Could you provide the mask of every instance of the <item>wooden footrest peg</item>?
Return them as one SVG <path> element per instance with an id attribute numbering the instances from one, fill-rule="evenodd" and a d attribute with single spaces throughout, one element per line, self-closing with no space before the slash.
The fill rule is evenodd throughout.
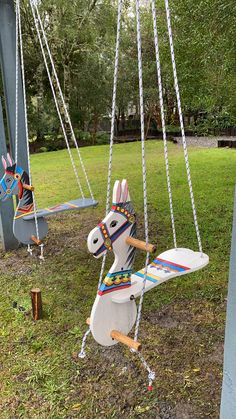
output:
<path id="1" fill-rule="evenodd" d="M 90 321 L 90 318 L 88 318 L 86 319 L 86 323 L 89 327 L 91 323 Z"/>
<path id="2" fill-rule="evenodd" d="M 143 241 L 130 237 L 129 236 L 126 240 L 126 242 L 127 244 L 132 246 L 141 250 L 143 250 L 150 253 L 155 253 L 157 249 L 157 246 L 152 244 L 145 245 L 147 244 Z"/>
<path id="3" fill-rule="evenodd" d="M 35 244 L 39 246 L 40 245 L 42 244 L 42 241 L 37 239 L 37 237 L 33 235 L 32 234 L 31 239 Z"/>
<path id="4" fill-rule="evenodd" d="M 33 190 L 35 189 L 32 185 L 24 184 L 22 185 L 24 189 L 31 191 L 35 191 Z"/>
<path id="5" fill-rule="evenodd" d="M 134 341 L 134 340 L 118 331 L 114 330 L 112 330 L 110 334 L 111 338 L 127 346 L 132 349 L 137 350 L 135 351 L 140 351 L 142 346 L 140 342 Z"/>

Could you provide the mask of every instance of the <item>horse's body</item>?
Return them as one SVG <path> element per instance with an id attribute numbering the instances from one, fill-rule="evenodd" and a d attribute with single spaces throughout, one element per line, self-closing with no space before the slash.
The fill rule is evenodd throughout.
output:
<path id="1" fill-rule="evenodd" d="M 126 241 L 129 236 L 136 237 L 136 217 L 130 199 L 127 182 L 123 179 L 122 183 L 116 181 L 113 192 L 113 205 L 111 210 L 102 222 L 95 228 L 90 233 L 88 237 L 88 250 L 97 258 L 103 255 L 107 250 L 113 251 L 115 258 L 114 263 L 100 286 L 93 306 L 90 318 L 90 326 L 93 336 L 98 343 L 105 346 L 110 346 L 118 343 L 110 337 L 113 329 L 126 335 L 130 332 L 135 322 L 137 314 L 135 299 L 141 295 L 143 291 L 144 282 L 143 282 L 145 275 L 146 279 L 144 291 L 148 291 L 160 284 L 172 278 L 192 272 L 201 268 L 208 264 L 209 260 L 208 256 L 202 253 L 193 251 L 189 249 L 180 248 L 168 250 L 157 257 L 148 265 L 146 275 L 144 269 L 132 274 L 133 263 L 135 255 L 135 248 L 131 246 L 127 245 Z"/>
<path id="2" fill-rule="evenodd" d="M 0 182 L 0 200 L 4 201 L 10 198 L 15 194 L 18 198 L 18 204 L 16 208 L 13 224 L 13 232 L 18 241 L 24 244 L 35 244 L 31 237 L 33 236 L 37 237 L 36 227 L 34 219 L 25 221 L 23 217 L 34 212 L 33 196 L 32 191 L 25 188 L 24 185 L 29 186 L 29 176 L 22 168 L 15 163 L 13 163 L 9 155 L 7 159 L 2 158 L 2 161 L 5 173 Z M 43 218 L 38 218 L 38 226 L 39 240 L 44 239 L 48 231 L 48 226 L 46 220 Z"/>

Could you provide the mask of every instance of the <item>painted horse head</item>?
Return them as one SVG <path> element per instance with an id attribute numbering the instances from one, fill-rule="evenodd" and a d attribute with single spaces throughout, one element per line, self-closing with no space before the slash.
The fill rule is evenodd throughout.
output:
<path id="1" fill-rule="evenodd" d="M 90 233 L 88 237 L 87 243 L 89 251 L 97 258 L 101 257 L 107 251 L 113 251 L 115 256 L 115 261 L 111 271 L 128 269 L 132 267 L 135 254 L 135 249 L 127 244 L 125 240 L 129 237 L 136 237 L 136 217 L 130 198 L 127 181 L 123 180 L 122 182 L 116 180 L 113 191 L 113 202 L 111 210 L 101 223 L 98 224 Z"/>
<path id="2" fill-rule="evenodd" d="M 21 199 L 23 195 L 23 184 L 29 184 L 29 179 L 28 175 L 21 167 L 14 163 L 9 154 L 7 154 L 7 160 L 2 155 L 2 162 L 5 173 L 0 181 L 0 200 L 5 201 L 10 198 L 14 195 L 18 195 L 18 198 Z M 31 191 L 26 191 L 29 192 Z"/>

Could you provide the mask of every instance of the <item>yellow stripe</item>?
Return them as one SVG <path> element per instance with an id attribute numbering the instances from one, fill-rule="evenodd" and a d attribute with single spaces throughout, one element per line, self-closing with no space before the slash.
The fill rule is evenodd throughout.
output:
<path id="1" fill-rule="evenodd" d="M 24 213 L 13 218 L 16 219 L 28 216 L 29 215 L 34 213 L 34 211 L 31 211 L 27 213 Z"/>
<path id="2" fill-rule="evenodd" d="M 148 272 L 147 275 L 148 276 L 156 280 L 160 280 L 161 278 L 160 277 Z M 143 268 L 142 270 L 138 271 L 144 275 L 145 272 Z"/>
<path id="3" fill-rule="evenodd" d="M 72 207 L 77 208 L 78 208 L 78 205 L 72 204 L 69 202 L 64 203 Z"/>

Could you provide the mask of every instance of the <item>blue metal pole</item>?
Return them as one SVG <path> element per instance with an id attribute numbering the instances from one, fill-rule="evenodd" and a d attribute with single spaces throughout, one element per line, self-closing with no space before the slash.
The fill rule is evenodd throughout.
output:
<path id="1" fill-rule="evenodd" d="M 227 310 L 226 327 L 225 338 L 224 361 L 223 382 L 220 417 L 222 419 L 236 419 L 236 190 L 235 192 L 234 216 L 233 223 L 232 241 L 230 263 L 229 282 L 227 304 Z"/>
<path id="2" fill-rule="evenodd" d="M 12 228 L 13 224 L 14 210 L 13 200 L 12 199 L 0 204 L 0 237 L 2 244 L 3 250 L 13 249 L 18 247 L 18 242 L 15 238 L 13 234 L 13 230 Z M 6 156 L 7 153 L 6 142 L 4 125 L 3 116 L 1 98 L 0 99 L 0 154 Z M 4 170 L 0 160 L 0 177 L 4 176 Z"/>
<path id="3" fill-rule="evenodd" d="M 16 44 L 15 40 L 16 36 L 15 19 L 14 0 L 0 0 L 0 57 L 5 98 L 6 102 L 6 108 L 11 150 L 13 157 L 15 153 L 15 121 L 16 75 Z M 18 120 L 19 126 L 18 124 L 19 140 L 18 163 L 28 172 L 28 163 L 26 145 L 26 135 L 24 111 L 23 94 L 21 72 L 19 68 L 19 80 L 18 93 L 19 97 L 18 106 L 19 111 Z"/>
<path id="4" fill-rule="evenodd" d="M 14 5 L 14 0 L 0 0 L 0 60 L 3 84 L 4 88 L 5 104 L 7 118 L 10 147 L 10 149 L 13 159 L 15 155 L 15 110 L 16 88 L 16 39 L 16 23 Z M 28 172 L 28 163 L 26 143 L 26 136 L 25 121 L 23 101 L 23 93 L 21 72 L 19 68 L 19 85 L 18 94 L 19 98 L 18 105 L 19 112 L 18 119 L 18 130 L 19 134 L 18 141 L 19 146 L 18 155 L 18 163 Z M 12 211 L 9 212 L 9 217 L 5 213 L 5 204 L 1 210 L 1 224 L 5 226 L 2 230 L 2 239 L 5 250 L 15 248 L 17 242 L 13 243 L 12 237 L 10 232 L 12 227 L 13 219 Z M 6 147 L 5 142 L 2 138 L 1 145 L 1 152 L 6 152 Z"/>

